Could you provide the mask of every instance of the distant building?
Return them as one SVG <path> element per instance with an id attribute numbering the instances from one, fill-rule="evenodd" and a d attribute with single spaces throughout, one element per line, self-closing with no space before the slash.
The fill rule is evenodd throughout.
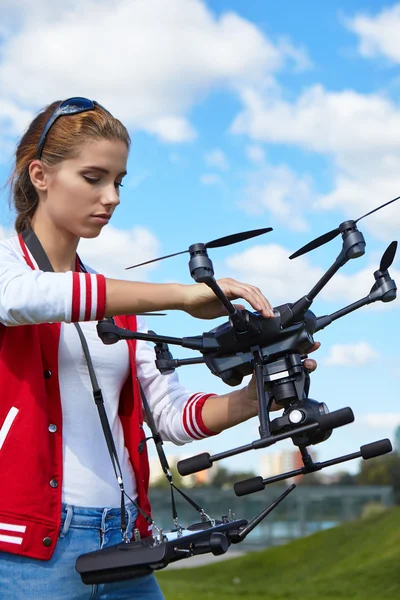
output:
<path id="1" fill-rule="evenodd" d="M 294 449 L 292 450 L 285 450 L 274 453 L 267 453 L 262 456 L 260 460 L 260 467 L 263 478 L 271 477 L 283 473 L 301 469 L 304 465 L 300 451 Z M 314 451 L 309 452 L 314 462 L 316 459 L 316 455 Z M 302 476 L 298 475 L 292 479 L 296 480 Z"/>

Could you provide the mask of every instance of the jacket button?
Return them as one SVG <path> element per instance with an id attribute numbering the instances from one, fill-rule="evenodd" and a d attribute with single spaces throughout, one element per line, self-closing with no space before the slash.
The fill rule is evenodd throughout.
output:
<path id="1" fill-rule="evenodd" d="M 47 537 L 45 537 L 42 542 L 44 546 L 49 547 L 52 543 L 52 542 L 51 538 Z"/>
<path id="2" fill-rule="evenodd" d="M 52 479 L 50 482 L 50 486 L 53 488 L 57 488 L 58 486 L 58 481 L 56 479 Z"/>
<path id="3" fill-rule="evenodd" d="M 52 375 L 52 371 L 48 369 L 47 368 L 44 372 L 44 378 L 46 379 L 50 379 Z"/>
<path id="4" fill-rule="evenodd" d="M 50 424 L 48 427 L 49 432 L 53 433 L 57 431 L 57 426 L 54 424 Z"/>

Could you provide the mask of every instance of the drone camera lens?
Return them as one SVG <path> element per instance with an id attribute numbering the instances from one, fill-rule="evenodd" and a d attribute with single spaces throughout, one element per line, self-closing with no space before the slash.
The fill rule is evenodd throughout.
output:
<path id="1" fill-rule="evenodd" d="M 305 420 L 305 415 L 303 411 L 296 409 L 294 409 L 289 413 L 288 418 L 289 416 L 289 421 L 293 424 L 298 424 Z"/>

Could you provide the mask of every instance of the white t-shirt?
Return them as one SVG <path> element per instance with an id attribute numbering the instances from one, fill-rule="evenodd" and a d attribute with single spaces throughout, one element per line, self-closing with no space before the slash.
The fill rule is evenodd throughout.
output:
<path id="1" fill-rule="evenodd" d="M 121 495 L 101 425 L 97 407 L 94 401 L 91 382 L 89 377 L 88 368 L 78 333 L 74 324 L 62 323 L 59 350 L 59 379 L 63 418 L 63 502 L 77 506 L 91 506 L 116 507 L 120 505 Z M 95 321 L 79 323 L 87 342 L 104 403 L 121 468 L 126 493 L 132 498 L 136 499 L 136 487 L 134 474 L 125 445 L 121 421 L 118 416 L 119 395 L 130 370 L 128 348 L 125 340 L 112 345 L 104 345 L 97 334 Z"/>

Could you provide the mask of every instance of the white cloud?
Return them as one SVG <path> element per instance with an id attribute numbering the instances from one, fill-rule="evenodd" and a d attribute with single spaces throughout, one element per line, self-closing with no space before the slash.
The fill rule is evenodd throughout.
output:
<path id="1" fill-rule="evenodd" d="M 196 138 L 197 134 L 188 121 L 183 118 L 171 116 L 167 117 L 162 117 L 152 120 L 148 125 L 144 127 L 148 132 L 156 134 L 159 138 L 172 143 L 191 141 Z"/>
<path id="2" fill-rule="evenodd" d="M 291 58 L 295 66 L 295 70 L 300 72 L 305 71 L 311 69 L 313 65 L 306 48 L 302 47 L 294 46 L 289 38 L 285 36 L 281 36 L 277 43 L 278 47 L 284 55 Z"/>
<path id="3" fill-rule="evenodd" d="M 286 302 L 292 302 L 309 292 L 324 273 L 324 269 L 311 263 L 311 255 L 306 255 L 292 260 L 288 258 L 294 250 L 279 245 L 271 244 L 254 246 L 241 253 L 231 255 L 226 261 L 231 276 L 259 287 L 274 305 Z M 375 281 L 373 274 L 380 265 L 372 263 L 363 269 L 355 273 L 347 274 L 344 267 L 343 271 L 336 274 L 322 291 L 318 297 L 327 302 L 341 305 L 346 305 L 367 296 Z M 400 307 L 399 299 L 393 302 L 385 304 L 381 302 L 373 303 L 372 307 L 386 310 Z M 400 271 L 392 268 L 389 273 L 394 280 L 400 281 Z"/>
<path id="4" fill-rule="evenodd" d="M 260 288 L 274 306 L 282 302 L 295 301 L 310 290 L 323 273 L 321 268 L 313 266 L 306 257 L 301 257 L 295 261 L 290 261 L 288 258 L 291 252 L 283 247 L 275 244 L 254 246 L 243 252 L 231 255 L 226 261 L 231 276 L 256 286 Z"/>
<path id="5" fill-rule="evenodd" d="M 347 28 L 359 36 L 359 44 L 358 48 L 361 55 L 368 58 L 380 57 L 384 57 L 396 63 L 400 63 L 400 40 L 399 36 L 400 22 L 400 4 L 396 4 L 384 9 L 375 16 L 370 16 L 363 14 L 358 14 L 354 17 L 346 20 Z"/>
<path id="6" fill-rule="evenodd" d="M 312 190 L 312 182 L 310 177 L 306 176 L 299 177 L 285 165 L 272 166 L 264 162 L 257 171 L 249 174 L 249 182 L 245 190 L 244 199 L 238 204 L 248 213 L 254 215 L 261 215 L 267 212 L 268 217 L 283 224 L 287 229 L 302 231 L 308 230 L 308 226 L 303 214 L 315 199 L 315 195 Z"/>
<path id="7" fill-rule="evenodd" d="M 330 349 L 328 356 L 324 361 L 326 365 L 333 366 L 339 366 L 350 367 L 361 366 L 373 362 L 378 359 L 379 355 L 368 343 L 362 341 L 352 344 L 341 344 L 333 345 Z"/>
<path id="8" fill-rule="evenodd" d="M 108 277 L 131 280 L 146 280 L 148 271 L 153 269 L 158 265 L 152 264 L 130 270 L 124 270 L 130 266 L 157 257 L 160 253 L 160 245 L 158 240 L 148 229 L 138 226 L 128 230 L 119 229 L 108 224 L 97 238 L 89 239 L 81 238 L 78 251 L 82 261 Z M 12 236 L 16 235 L 15 230 L 0 225 L 0 239 L 6 239 Z"/>
<path id="9" fill-rule="evenodd" d="M 130 270 L 124 270 L 128 267 L 156 257 L 160 254 L 158 240 L 150 231 L 142 227 L 135 227 L 129 230 L 122 230 L 107 224 L 99 237 L 92 239 L 81 239 L 78 252 L 84 262 L 108 277 L 133 280 L 145 280 L 149 270 L 155 268 L 155 264 Z"/>
<path id="10" fill-rule="evenodd" d="M 0 126 L 2 131 L 2 135 L 14 135 L 22 133 L 23 129 L 28 126 L 33 117 L 33 113 L 29 110 L 22 109 L 14 102 L 4 98 L 0 98 Z"/>
<path id="11" fill-rule="evenodd" d="M 264 162 L 266 157 L 265 154 L 264 149 L 259 145 L 254 144 L 252 145 L 247 146 L 246 150 L 246 154 L 248 158 L 252 161 L 256 163 L 260 163 Z"/>
<path id="12" fill-rule="evenodd" d="M 229 165 L 226 157 L 222 150 L 217 148 L 205 154 L 205 161 L 208 166 L 215 167 L 221 170 L 227 170 L 229 167 Z"/>
<path id="13" fill-rule="evenodd" d="M 372 428 L 391 428 L 395 427 L 400 424 L 400 412 L 396 413 L 388 412 L 390 413 L 369 413 L 360 417 L 360 421 Z"/>
<path id="14" fill-rule="evenodd" d="M 232 133 L 245 133 L 255 140 L 293 144 L 317 152 L 328 154 L 335 154 L 340 151 L 359 152 L 368 154 L 371 148 L 376 154 L 383 150 L 397 150 L 400 130 L 400 111 L 389 99 L 376 95 L 364 95 L 351 90 L 336 92 L 328 92 L 320 85 L 314 85 L 301 94 L 296 102 L 290 103 L 276 95 L 265 98 L 254 88 L 247 88 L 242 95 L 245 108 L 237 117 L 231 127 Z"/>
<path id="15" fill-rule="evenodd" d="M 15 150 L 15 136 L 20 136 L 33 118 L 33 114 L 30 110 L 26 110 L 19 107 L 17 103 L 13 101 L 0 96 L 0 163 L 5 163 L 9 161 Z"/>
<path id="16" fill-rule="evenodd" d="M 187 118 L 190 109 L 214 89 L 228 89 L 235 93 L 245 83 L 265 81 L 289 62 L 303 68 L 307 62 L 306 54 L 289 43 L 274 45 L 254 24 L 231 11 L 217 17 L 202 0 L 72 0 L 60 6 L 45 0 L 35 1 L 35 11 L 28 10 L 30 3 L 25 0 L 14 6 L 7 0 L 6 7 L 13 12 L 14 25 L 11 34 L 3 39 L 0 72 L 0 87 L 5 98 L 16 101 L 19 105 L 38 108 L 57 98 L 80 95 L 96 98 L 131 127 L 144 129 L 172 142 L 193 139 L 194 131 Z M 15 85 L 16 80 L 24 85 Z"/>
<path id="17" fill-rule="evenodd" d="M 317 84 L 304 92 L 292 103 L 283 100 L 277 93 L 266 97 L 254 88 L 248 88 L 241 94 L 245 108 L 232 124 L 231 131 L 237 134 L 245 134 L 255 141 L 294 145 L 306 150 L 327 155 L 333 159 L 333 188 L 331 192 L 316 200 L 314 208 L 321 210 L 340 209 L 346 218 L 356 218 L 397 195 L 399 188 L 400 154 L 400 109 L 387 98 L 375 94 L 365 95 L 353 91 L 329 92 Z M 400 211 L 397 204 L 393 204 L 364 221 L 363 225 L 376 237 L 387 240 L 393 239 L 400 227 Z"/>

